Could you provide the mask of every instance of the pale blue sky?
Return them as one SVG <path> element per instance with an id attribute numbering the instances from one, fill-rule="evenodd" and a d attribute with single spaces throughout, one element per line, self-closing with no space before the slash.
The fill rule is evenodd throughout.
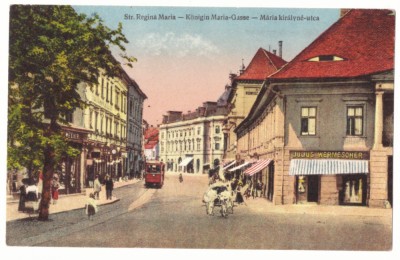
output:
<path id="1" fill-rule="evenodd" d="M 138 62 L 134 65 L 134 69 L 127 68 L 127 73 L 133 77 L 148 96 L 145 106 L 144 118 L 152 124 L 157 124 L 161 122 L 162 115 L 168 110 L 179 110 L 186 111 L 195 109 L 205 101 L 215 101 L 223 91 L 225 86 L 228 82 L 229 73 L 238 71 L 243 58 L 246 67 L 259 47 L 269 50 L 278 49 L 278 41 L 283 40 L 283 58 L 289 61 L 339 18 L 339 9 L 283 9 L 261 8 L 225 8 L 183 7 L 139 7 L 117 6 L 73 6 L 80 13 L 85 13 L 89 15 L 95 12 L 99 14 L 109 27 L 115 28 L 120 21 L 123 25 L 123 31 L 130 42 L 127 46 L 128 53 L 138 58 Z M 247 21 L 227 20 L 222 21 L 212 20 L 206 21 L 179 19 L 179 18 L 188 15 L 237 15 L 255 17 L 259 18 Z M 318 17 L 319 21 L 309 21 L 259 20 L 261 15 L 275 16 L 284 15 L 301 15 Z M 156 20 L 124 20 L 126 14 L 131 15 L 136 18 L 136 14 L 145 15 L 174 15 L 177 19 L 168 21 Z"/>

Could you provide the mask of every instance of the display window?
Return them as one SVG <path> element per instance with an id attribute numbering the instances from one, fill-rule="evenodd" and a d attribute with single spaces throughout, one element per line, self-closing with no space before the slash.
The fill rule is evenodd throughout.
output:
<path id="1" fill-rule="evenodd" d="M 342 176 L 342 189 L 340 193 L 340 203 L 343 205 L 366 205 L 366 193 L 367 195 L 366 175 L 346 175 Z"/>

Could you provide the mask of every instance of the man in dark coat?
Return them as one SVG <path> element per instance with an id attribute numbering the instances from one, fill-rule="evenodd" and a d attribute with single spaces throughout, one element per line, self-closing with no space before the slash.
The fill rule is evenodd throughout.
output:
<path id="1" fill-rule="evenodd" d="M 112 194 L 113 186 L 113 182 L 112 178 L 109 177 L 111 176 L 106 175 L 105 183 L 106 191 L 106 197 L 108 201 L 108 199 L 112 200 Z"/>

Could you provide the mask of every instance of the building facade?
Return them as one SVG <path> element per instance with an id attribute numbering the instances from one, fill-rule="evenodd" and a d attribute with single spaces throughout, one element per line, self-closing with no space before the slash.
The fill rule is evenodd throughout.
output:
<path id="1" fill-rule="evenodd" d="M 252 161 L 254 165 L 244 171 L 245 176 L 263 182 L 263 196 L 270 200 L 275 204 L 316 203 L 323 205 L 361 205 L 373 207 L 389 207 L 392 203 L 393 155 L 394 30 L 394 16 L 390 10 L 351 10 L 321 35 L 281 70 L 268 78 L 262 88 L 248 116 L 235 130 L 238 136 L 238 148 L 237 157 L 244 161 Z M 352 44 L 347 45 L 338 39 L 344 39 Z M 361 31 L 364 37 L 359 37 Z M 261 167 L 256 167 L 266 161 Z"/>
<path id="2" fill-rule="evenodd" d="M 88 86 L 82 82 L 80 86 L 87 104 L 88 104 L 84 110 L 83 128 L 93 131 L 88 136 L 87 144 L 85 152 L 86 154 L 86 180 L 88 184 L 92 182 L 97 174 L 102 178 L 107 174 L 116 179 L 123 178 L 126 174 L 126 164 L 127 152 L 126 148 L 127 138 L 127 96 L 129 83 L 124 76 L 111 78 L 107 77 L 102 74 L 99 78 L 98 84 L 93 86 Z"/>
<path id="3" fill-rule="evenodd" d="M 127 137 L 127 157 L 126 170 L 129 176 L 132 177 L 139 174 L 142 170 L 144 161 L 143 154 L 143 130 L 142 126 L 143 118 L 143 105 L 144 101 L 147 97 L 140 88 L 136 82 L 132 79 L 127 79 L 130 83 L 128 86 L 128 105 L 127 130 L 128 128 Z"/>
<path id="4" fill-rule="evenodd" d="M 282 59 L 281 43 L 280 41 L 280 56 L 277 56 L 275 51 L 271 53 L 261 48 L 256 53 L 246 69 L 243 66 L 239 76 L 231 75 L 231 90 L 227 99 L 229 110 L 224 126 L 224 130 L 226 141 L 225 159 L 229 161 L 234 159 L 237 151 L 237 137 L 234 130 L 243 120 L 248 114 L 260 90 L 263 83 L 267 76 L 275 72 L 287 62 Z"/>
<path id="5" fill-rule="evenodd" d="M 218 102 L 205 102 L 202 106 L 196 109 L 196 111 L 185 114 L 179 111 L 168 111 L 168 114 L 163 117 L 163 122 L 159 127 L 159 133 L 160 160 L 167 164 L 167 171 L 177 172 L 202 173 L 218 166 L 222 163 L 224 150 L 224 136 L 222 129 L 227 111 L 226 106 L 218 106 Z"/>

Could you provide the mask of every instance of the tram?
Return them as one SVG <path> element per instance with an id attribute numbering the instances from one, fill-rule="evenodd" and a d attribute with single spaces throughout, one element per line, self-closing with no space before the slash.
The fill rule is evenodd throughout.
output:
<path id="1" fill-rule="evenodd" d="M 162 187 L 164 183 L 165 171 L 165 165 L 164 163 L 159 161 L 152 160 L 150 161 L 146 161 L 145 168 L 145 186 L 147 187 L 154 186 L 160 188 Z"/>

